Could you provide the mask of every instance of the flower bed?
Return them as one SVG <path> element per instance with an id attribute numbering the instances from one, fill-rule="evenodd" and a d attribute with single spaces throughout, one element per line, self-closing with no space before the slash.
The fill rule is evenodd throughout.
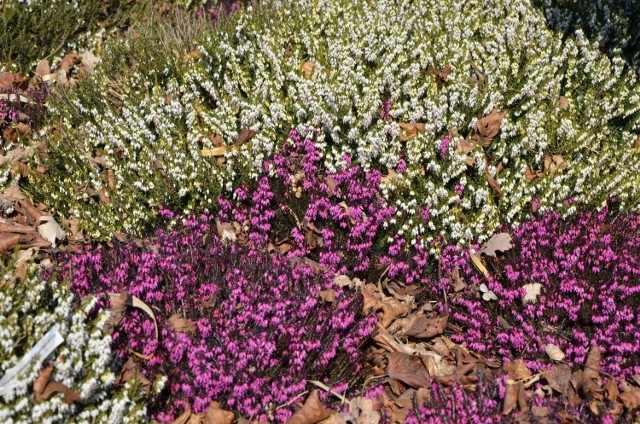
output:
<path id="1" fill-rule="evenodd" d="M 194 32 L 174 51 L 145 60 L 148 51 L 163 49 L 163 40 L 143 35 L 107 48 L 104 66 L 66 101 L 55 104 L 53 116 L 62 120 L 61 142 L 51 146 L 51 155 L 60 159 L 42 179 L 34 179 L 29 189 L 65 215 L 75 214 L 91 236 L 106 237 L 116 229 L 138 234 L 152 226 L 160 203 L 184 214 L 203 208 L 213 211 L 218 193 L 229 193 L 243 181 L 259 174 L 262 162 L 279 149 L 292 127 L 303 133 L 309 127 L 317 128 L 321 156 L 331 171 L 344 168 L 344 154 L 366 170 L 379 168 L 383 173 L 404 161 L 407 172 L 387 184 L 384 194 L 395 206 L 399 231 L 427 243 L 439 236 L 455 242 L 481 240 L 493 232 L 503 219 L 514 224 L 525 218 L 535 197 L 544 211 L 555 207 L 563 214 L 574 213 L 575 206 L 562 203 L 568 197 L 600 209 L 613 194 L 629 209 L 638 206 L 638 162 L 632 148 L 640 122 L 640 94 L 636 78 L 622 59 L 606 57 L 580 33 L 566 37 L 547 29 L 543 15 L 526 0 L 480 2 L 456 1 L 410 4 L 390 0 L 354 6 L 351 2 L 303 3 L 276 8 L 269 1 L 249 13 L 239 13 L 223 25 Z M 493 109 L 507 111 L 492 136 L 470 144 L 479 119 L 491 115 Z M 419 205 L 430 205 L 431 223 L 420 225 Z M 202 152 L 219 152 L 226 149 L 223 158 L 204 156 Z"/>

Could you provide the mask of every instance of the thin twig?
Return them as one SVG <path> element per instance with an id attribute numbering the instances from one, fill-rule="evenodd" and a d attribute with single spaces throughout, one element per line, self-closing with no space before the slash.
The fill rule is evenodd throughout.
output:
<path id="1" fill-rule="evenodd" d="M 319 381 L 315 380 L 308 380 L 309 383 L 313 384 L 322 389 L 332 394 L 342 401 L 341 402 L 343 405 L 346 401 L 345 396 L 335 391 L 323 383 Z"/>
<path id="2" fill-rule="evenodd" d="M 284 404 L 280 405 L 275 408 L 275 410 L 278 410 L 284 407 L 286 407 L 294 403 L 296 400 L 310 392 L 307 390 L 293 397 L 291 400 Z"/>

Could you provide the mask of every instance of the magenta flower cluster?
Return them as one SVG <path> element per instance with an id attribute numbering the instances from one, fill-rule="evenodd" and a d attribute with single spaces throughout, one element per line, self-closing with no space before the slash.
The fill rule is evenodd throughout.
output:
<path id="1" fill-rule="evenodd" d="M 545 345 L 552 344 L 564 351 L 567 360 L 576 364 L 583 364 L 590 346 L 598 345 L 603 353 L 603 370 L 616 376 L 628 376 L 640 373 L 640 361 L 636 353 L 640 351 L 640 214 L 612 216 L 607 208 L 599 212 L 586 212 L 565 221 L 554 211 L 528 221 L 510 231 L 514 248 L 495 258 L 485 257 L 491 275 L 486 281 L 473 266 L 467 252 L 453 247 L 445 249 L 440 264 L 440 290 L 446 289 L 451 300 L 451 320 L 464 329 L 451 336 L 456 341 L 464 344 L 470 349 L 502 360 L 524 358 L 532 370 L 543 368 L 551 362 L 545 352 Z M 456 267 L 469 286 L 462 293 L 455 293 L 450 276 Z M 483 300 L 477 287 L 484 282 L 499 300 Z M 528 288 L 532 294 L 539 287 L 540 293 L 531 301 L 524 299 Z"/>
<path id="2" fill-rule="evenodd" d="M 137 243 L 117 244 L 113 249 L 87 247 L 72 257 L 66 270 L 78 295 L 127 291 L 155 308 L 160 328 L 159 340 L 155 339 L 153 322 L 141 312 L 128 311 L 123 324 L 114 335 L 115 350 L 124 358 L 134 351 L 152 358 L 140 363 L 149 379 L 161 372 L 169 378 L 164 397 L 155 401 L 151 408 L 153 418 L 163 421 L 171 420 L 190 404 L 195 411 L 203 411 L 213 399 L 249 418 L 284 421 L 290 416 L 292 407 L 277 408 L 306 390 L 307 379 L 319 379 L 330 385 L 342 385 L 359 370 L 360 345 L 367 340 L 375 323 L 375 316 L 362 316 L 359 297 L 335 284 L 334 275 L 360 273 L 372 269 L 376 241 L 383 223 L 393 215 L 393 208 L 386 205 L 378 194 L 381 177 L 380 171 L 364 172 L 345 157 L 346 169 L 333 173 L 325 171 L 318 149 L 311 139 L 292 130 L 289 142 L 264 168 L 264 175 L 251 186 L 240 186 L 234 193 L 233 200 L 219 198 L 219 213 L 215 216 L 189 217 L 173 231 L 158 229 L 154 236 Z M 194 323 L 194 332 L 179 331 L 168 324 L 168 318 L 175 314 Z M 233 245 L 218 236 L 218 225 L 237 235 Z M 167 219 L 178 222 L 180 218 L 164 208 L 160 213 Z M 302 190 L 302 196 L 291 183 L 296 179 Z M 327 292 L 335 295 L 335 301 L 326 300 Z M 272 253 L 285 245 L 289 246 L 279 254 Z"/>
<path id="3" fill-rule="evenodd" d="M 118 245 L 112 249 L 88 248 L 72 257 L 67 271 L 77 295 L 126 291 L 145 302 L 155 311 L 160 329 L 159 340 L 155 336 L 153 322 L 142 312 L 128 311 L 123 323 L 114 334 L 114 349 L 123 359 L 134 351 L 152 358 L 139 363 L 149 380 L 159 374 L 167 375 L 168 381 L 164 396 L 151 406 L 151 416 L 163 422 L 173 419 L 190 404 L 196 412 L 204 411 L 213 399 L 249 418 L 282 420 L 289 418 L 291 408 L 275 409 L 306 390 L 306 379 L 317 379 L 331 385 L 350 377 L 350 373 L 358 370 L 359 346 L 367 337 L 374 326 L 371 318 L 363 319 L 358 312 L 361 307 L 358 301 L 335 285 L 332 273 L 320 273 L 302 261 L 237 245 L 228 246 L 217 235 L 209 217 L 186 219 L 182 229 L 171 231 L 158 230 L 141 248 L 134 243 Z M 172 326 L 168 320 L 173 314 L 194 324 L 192 330 Z M 333 290 L 336 299 L 334 304 L 322 301 L 320 292 L 324 290 Z"/>

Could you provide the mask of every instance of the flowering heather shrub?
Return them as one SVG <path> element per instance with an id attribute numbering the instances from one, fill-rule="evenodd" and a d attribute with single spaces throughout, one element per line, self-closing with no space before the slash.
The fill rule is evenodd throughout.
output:
<path id="1" fill-rule="evenodd" d="M 291 253 L 286 256 L 268 254 L 258 240 L 246 247 L 224 243 L 211 227 L 211 217 L 189 218 L 174 231 L 159 230 L 139 248 L 136 244 L 122 244 L 110 249 L 88 247 L 71 258 L 67 269 L 75 291 L 80 295 L 127 290 L 154 308 L 160 329 L 159 341 L 155 336 L 153 322 L 145 315 L 130 310 L 114 335 L 114 349 L 123 359 L 133 350 L 152 358 L 141 363 L 142 372 L 149 378 L 165 374 L 168 380 L 166 390 L 150 407 L 150 416 L 163 422 L 172 420 L 190 405 L 197 413 L 205 410 L 213 399 L 254 419 L 284 421 L 291 415 L 292 408 L 275 409 L 305 390 L 307 379 L 319 379 L 330 385 L 346 381 L 361 366 L 356 363 L 361 354 L 358 348 L 371 332 L 375 317 L 361 318 L 359 301 L 335 285 L 332 273 L 321 273 Z M 188 320 L 187 329 L 177 327 L 168 320 L 172 315 Z M 336 298 L 333 304 L 322 301 L 320 291 L 333 290 Z M 268 201 L 258 188 L 253 197 L 258 205 Z M 173 213 L 163 209 L 166 218 L 177 219 Z"/>
<path id="2" fill-rule="evenodd" d="M 611 415 L 605 415 L 597 416 L 591 413 L 587 402 L 581 402 L 575 405 L 559 397 L 539 397 L 535 395 L 527 398 L 526 403 L 529 408 L 528 412 L 515 412 L 508 415 L 503 415 L 503 401 L 506 390 L 506 383 L 504 378 L 483 378 L 475 385 L 465 388 L 458 384 L 446 387 L 434 381 L 431 387 L 431 398 L 423 405 L 418 405 L 407 414 L 406 424 L 472 424 L 479 423 L 488 424 L 525 422 L 536 423 L 561 422 L 600 423 L 616 423 L 615 417 Z M 630 412 L 625 412 L 624 416 L 620 417 L 620 422 L 631 422 Z"/>
<path id="3" fill-rule="evenodd" d="M 640 12 L 640 3 L 634 0 L 594 0 L 590 1 L 576 0 L 536 0 L 535 2 L 542 6 L 548 23 L 551 27 L 562 30 L 566 35 L 581 29 L 589 38 L 597 41 L 599 46 L 611 57 L 621 54 L 640 73 L 640 29 L 636 23 Z"/>
<path id="4" fill-rule="evenodd" d="M 21 278 L 16 275 L 17 270 L 13 263 L 0 265 L 2 278 L 0 282 L 0 376 L 4 374 L 18 363 L 52 328 L 56 327 L 64 341 L 47 358 L 33 359 L 21 375 L 18 385 L 0 398 L 0 421 L 4 423 L 66 423 L 85 422 L 106 423 L 141 422 L 145 420 L 146 410 L 143 391 L 131 381 L 114 389 L 113 384 L 116 379 L 111 351 L 111 338 L 101 330 L 108 315 L 103 312 L 95 316 L 89 313 L 96 303 L 95 297 L 80 300 L 69 291 L 68 284 L 51 279 L 45 282 L 39 275 L 40 266 L 30 263 L 27 267 L 26 276 Z M 69 405 L 59 393 L 37 402 L 33 401 L 33 382 L 37 378 L 42 364 L 55 366 L 49 381 L 55 381 L 63 384 L 77 393 L 81 399 Z"/>
<path id="5" fill-rule="evenodd" d="M 373 2 L 331 1 L 272 1 L 194 36 L 197 52 L 181 63 L 174 54 L 149 57 L 148 52 L 162 48 L 162 40 L 150 40 L 145 35 L 107 48 L 103 66 L 66 101 L 53 104 L 53 116 L 62 120 L 62 142 L 51 146 L 51 156 L 64 158 L 28 189 L 66 216 L 73 212 L 92 236 L 106 237 L 116 229 L 140 234 L 156 216 L 157 205 L 164 204 L 181 213 L 214 207 L 220 191 L 232 192 L 243 179 L 259 176 L 263 161 L 278 151 L 291 128 L 304 133 L 309 126 L 320 129 L 316 139 L 323 160 L 331 172 L 345 168 L 345 154 L 365 170 L 395 168 L 403 156 L 407 172 L 385 184 L 383 195 L 396 206 L 396 218 L 403 236 L 429 243 L 439 235 L 448 240 L 481 240 L 497 228 L 503 216 L 514 224 L 524 219 L 532 199 L 539 198 L 542 210 L 557 208 L 564 214 L 575 212 L 575 205 L 562 204 L 570 195 L 580 202 L 602 208 L 610 195 L 616 195 L 628 207 L 640 204 L 639 164 L 631 147 L 640 128 L 640 89 L 635 76 L 620 57 L 609 59 L 580 32 L 566 37 L 548 29 L 542 13 L 527 0 L 450 0 L 435 2 L 385 0 Z M 467 156 L 458 152 L 458 142 L 470 136 L 477 120 L 495 108 L 508 110 L 495 139 L 486 149 L 478 145 L 469 153 L 476 165 L 467 166 Z M 250 141 L 228 149 L 224 166 L 214 157 L 202 157 L 201 150 L 234 143 L 243 129 L 258 131 Z M 542 170 L 548 155 L 562 156 L 567 169 L 554 169 L 528 183 L 526 169 Z M 425 123 L 425 131 L 404 142 L 399 123 Z M 97 193 L 103 188 L 111 198 L 109 203 L 73 190 L 87 185 Z M 88 157 L 101 155 L 114 176 L 110 182 Z M 502 197 L 498 198 L 487 184 L 486 171 L 501 185 Z M 418 205 L 430 205 L 431 222 L 423 226 Z M 439 81 L 429 70 L 451 67 L 446 81 Z M 308 78 L 299 70 L 305 61 L 317 64 Z"/>
<path id="6" fill-rule="evenodd" d="M 616 376 L 628 376 L 640 373 L 640 364 L 637 354 L 640 348 L 640 214 L 613 216 L 605 209 L 600 212 L 585 212 L 570 219 L 562 220 L 557 212 L 546 213 L 511 230 L 513 248 L 497 258 L 487 258 L 491 275 L 486 284 L 498 297 L 498 301 L 485 301 L 479 296 L 477 287 L 482 281 L 465 252 L 453 247 L 444 250 L 440 264 L 442 278 L 438 286 L 450 290 L 452 309 L 451 319 L 465 330 L 450 337 L 475 351 L 502 359 L 523 358 L 532 370 L 544 368 L 550 362 L 544 350 L 547 344 L 554 344 L 562 350 L 570 363 L 583 364 L 589 347 L 595 344 L 602 349 L 602 370 Z M 457 265 L 469 286 L 462 294 L 454 293 L 448 277 Z M 525 284 L 541 284 L 541 290 L 536 302 L 522 303 L 526 293 Z"/>

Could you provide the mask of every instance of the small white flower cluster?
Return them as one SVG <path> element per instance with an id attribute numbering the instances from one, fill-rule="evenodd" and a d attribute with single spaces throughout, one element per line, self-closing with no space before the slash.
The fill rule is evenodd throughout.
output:
<path id="1" fill-rule="evenodd" d="M 0 377 L 14 367 L 52 328 L 56 328 L 65 341 L 47 357 L 42 359 L 36 355 L 28 364 L 28 368 L 17 374 L 17 385 L 0 397 L 0 423 L 105 423 L 144 422 L 147 416 L 143 391 L 129 381 L 117 389 L 112 387 L 116 377 L 112 369 L 111 337 L 101 331 L 109 313 L 103 310 L 94 319 L 88 316 L 96 302 L 96 298 L 77 299 L 70 293 L 65 283 L 45 282 L 39 276 L 39 266 L 33 263 L 28 266 L 27 277 L 19 278 L 15 275 L 16 269 L 12 264 L 1 266 L 0 297 Z M 42 364 L 55 367 L 49 380 L 61 383 L 77 393 L 80 399 L 68 405 L 61 394 L 56 392 L 46 399 L 35 401 L 33 394 L 33 383 L 38 376 Z"/>
<path id="2" fill-rule="evenodd" d="M 64 144 L 82 152 L 62 151 L 70 165 L 63 174 L 51 173 L 33 189 L 50 195 L 54 204 L 66 203 L 97 236 L 106 236 L 113 230 L 139 231 L 160 203 L 171 203 L 186 211 L 211 207 L 216 194 L 233 187 L 232 182 L 259 174 L 262 161 L 282 146 L 290 129 L 318 128 L 328 169 L 340 169 L 345 153 L 366 169 L 395 167 L 403 156 L 408 172 L 388 183 L 384 194 L 398 209 L 397 223 L 402 232 L 428 241 L 439 235 L 463 242 L 488 236 L 501 221 L 519 222 L 536 198 L 542 209 L 559 208 L 566 214 L 574 210 L 564 202 L 569 197 L 600 208 L 613 195 L 625 206 L 638 208 L 640 196 L 640 163 L 632 147 L 640 127 L 640 85 L 622 58 L 607 59 L 580 31 L 564 39 L 561 33 L 548 29 L 541 11 L 528 0 L 446 0 L 435 2 L 390 0 L 372 2 L 296 0 L 265 3 L 252 13 L 239 14 L 231 29 L 211 29 L 203 35 L 191 66 L 160 75 L 152 70 L 120 75 L 99 74 L 94 91 L 59 112 L 68 125 Z M 498 135 L 487 149 L 479 145 L 469 154 L 458 153 L 457 142 L 472 135 L 477 120 L 495 109 L 508 110 Z M 217 135 L 230 146 L 244 129 L 256 130 L 256 137 L 225 154 L 225 165 L 200 154 L 201 149 L 212 149 Z M 95 193 L 106 187 L 112 202 L 105 204 L 86 192 L 84 203 L 68 199 L 77 193 L 70 187 L 91 187 Z M 423 123 L 425 131 L 405 142 L 398 123 Z M 105 169 L 88 160 L 99 154 L 105 158 L 116 181 L 109 187 Z M 545 158 L 562 156 L 565 167 L 545 170 Z M 386 99 L 391 99 L 391 122 L 382 118 L 381 109 Z M 489 186 L 487 173 L 496 180 L 502 194 L 499 198 Z M 432 219 L 426 224 L 417 212 L 428 205 Z M 442 149 L 440 140 L 449 133 L 454 137 L 447 149 Z M 448 66 L 451 70 L 442 82 L 433 75 Z M 526 167 L 544 174 L 528 182 Z M 300 68 L 307 62 L 314 63 L 310 73 Z"/>

